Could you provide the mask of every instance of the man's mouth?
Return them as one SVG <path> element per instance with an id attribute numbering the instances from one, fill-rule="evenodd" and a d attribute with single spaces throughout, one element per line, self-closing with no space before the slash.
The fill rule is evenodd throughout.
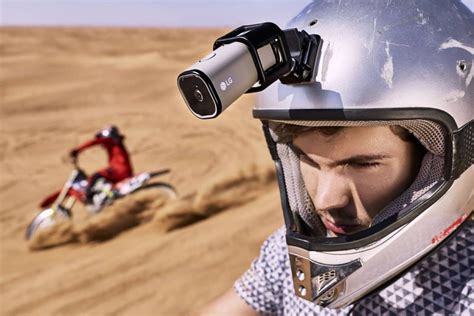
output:
<path id="1" fill-rule="evenodd" d="M 338 222 L 333 222 L 325 218 L 321 217 L 321 219 L 325 227 L 332 232 L 336 234 L 352 234 L 361 230 L 365 227 L 359 224 L 353 224 Z"/>

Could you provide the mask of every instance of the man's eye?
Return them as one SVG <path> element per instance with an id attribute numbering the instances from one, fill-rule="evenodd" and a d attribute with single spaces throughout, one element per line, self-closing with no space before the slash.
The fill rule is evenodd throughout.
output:
<path id="1" fill-rule="evenodd" d="M 350 164 L 353 168 L 364 169 L 374 168 L 379 166 L 381 164 L 378 162 L 355 162 Z"/>
<path id="2" fill-rule="evenodd" d="M 301 155 L 299 158 L 301 162 L 302 162 L 306 164 L 319 169 L 319 165 L 308 157 L 304 155 Z"/>

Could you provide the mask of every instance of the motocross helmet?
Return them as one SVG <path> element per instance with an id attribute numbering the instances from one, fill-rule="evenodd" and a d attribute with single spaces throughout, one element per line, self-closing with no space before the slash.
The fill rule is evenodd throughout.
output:
<path id="1" fill-rule="evenodd" d="M 286 236 L 295 292 L 298 296 L 323 306 L 334 308 L 344 307 L 391 283 L 399 276 L 440 246 L 465 225 L 471 224 L 474 205 L 474 91 L 473 87 L 474 19 L 473 12 L 459 1 L 402 0 L 382 1 L 317 0 L 310 4 L 287 25 L 322 37 L 322 45 L 314 83 L 286 84 L 277 81 L 257 95 L 253 115 L 262 121 L 267 142 L 276 165 L 286 228 Z M 368 229 L 354 234 L 330 237 L 315 212 L 302 178 L 298 156 L 280 128 L 282 124 L 306 126 L 401 126 L 413 134 L 427 150 L 413 183 L 400 195 L 379 212 Z"/>
<path id="2" fill-rule="evenodd" d="M 114 124 L 103 129 L 96 133 L 96 138 L 110 138 L 119 143 L 124 139 L 124 135 L 120 134 L 118 127 L 117 128 Z"/>

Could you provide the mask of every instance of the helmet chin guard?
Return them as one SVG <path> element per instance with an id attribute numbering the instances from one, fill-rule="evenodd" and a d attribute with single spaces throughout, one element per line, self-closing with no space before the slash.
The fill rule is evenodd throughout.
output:
<path id="1" fill-rule="evenodd" d="M 258 94 L 253 114 L 263 122 L 266 139 L 276 165 L 287 233 L 286 237 L 296 295 L 323 306 L 338 308 L 346 306 L 387 285 L 456 234 L 457 229 L 471 221 L 474 207 L 474 99 L 473 86 L 474 20 L 473 13 L 458 1 L 433 2 L 429 1 L 392 1 L 388 2 L 314 1 L 288 25 L 322 37 L 323 46 L 315 83 L 285 84 L 277 82 Z M 303 182 L 297 156 L 276 127 L 280 124 L 290 124 L 306 126 L 364 126 L 395 125 L 402 126 L 415 136 L 428 151 L 423 160 L 419 173 L 410 187 L 381 211 L 375 218 L 370 228 L 352 235 L 329 237 L 315 212 Z"/>

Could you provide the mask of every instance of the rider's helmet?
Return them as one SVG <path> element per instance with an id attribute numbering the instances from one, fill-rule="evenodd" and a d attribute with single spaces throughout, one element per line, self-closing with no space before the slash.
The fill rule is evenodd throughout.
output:
<path id="1" fill-rule="evenodd" d="M 110 138 L 117 142 L 117 143 L 121 143 L 123 141 L 124 137 L 120 132 L 117 126 L 113 125 L 104 128 L 95 134 L 96 138 Z"/>
<path id="2" fill-rule="evenodd" d="M 265 134 L 272 156 L 276 163 L 287 231 L 287 241 L 296 294 L 323 306 L 342 307 L 364 297 L 376 289 L 387 285 L 402 273 L 424 258 L 463 227 L 470 224 L 474 207 L 474 70 L 473 65 L 474 43 L 474 19 L 472 11 L 458 0 L 435 1 L 429 0 L 356 1 L 348 0 L 316 0 L 310 4 L 289 23 L 288 27 L 320 35 L 323 41 L 314 84 L 284 84 L 276 82 L 257 95 L 253 115 L 263 121 Z M 386 206 L 374 219 L 370 228 L 349 236 L 329 237 L 315 214 L 301 175 L 299 160 L 281 127 L 286 125 L 313 126 L 349 126 L 396 125 L 403 127 L 416 137 L 426 150 L 418 175 L 408 189 Z"/>

